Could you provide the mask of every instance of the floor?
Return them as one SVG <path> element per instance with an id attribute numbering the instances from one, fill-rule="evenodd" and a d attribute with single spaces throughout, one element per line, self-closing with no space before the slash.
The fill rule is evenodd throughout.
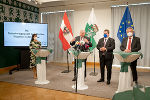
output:
<path id="1" fill-rule="evenodd" d="M 57 95 L 55 92 L 54 95 L 49 95 L 52 93 L 45 93 L 44 97 L 40 95 L 41 93 L 41 91 L 50 91 L 48 90 L 54 91 L 56 90 L 57 92 L 66 91 L 61 93 L 68 93 L 69 95 L 74 94 L 79 95 L 79 97 L 73 96 L 74 97 L 66 96 L 65 95 L 64 99 L 60 99 L 61 97 L 58 99 L 61 100 L 82 100 L 83 98 L 92 97 L 98 98 L 94 100 L 111 100 L 117 89 L 118 84 L 119 72 L 120 72 L 118 68 L 114 68 L 113 66 L 112 75 L 111 85 L 106 85 L 106 81 L 102 83 L 95 82 L 100 78 L 99 67 L 100 66 L 96 66 L 96 72 L 98 72 L 98 75 L 96 76 L 92 76 L 88 75 L 92 72 L 93 72 L 93 68 L 91 66 L 87 66 L 87 77 L 85 81 L 85 84 L 88 85 L 89 88 L 86 90 L 82 91 L 78 91 L 79 94 L 76 94 L 74 89 L 72 89 L 72 85 L 73 85 L 76 83 L 72 81 L 73 77 L 73 69 L 72 65 L 70 65 L 71 67 L 70 68 L 72 71 L 69 73 L 60 73 L 67 68 L 65 64 L 60 64 L 48 63 L 47 66 L 47 80 L 51 81 L 50 82 L 49 84 L 43 85 L 34 85 L 35 79 L 33 79 L 33 74 L 31 70 L 22 70 L 14 72 L 13 73 L 12 75 L 8 75 L 8 73 L 0 75 L 0 100 L 24 100 L 24 97 L 27 98 L 34 98 L 30 100 L 39 100 L 36 98 L 55 98 L 51 100 L 57 100 Z M 139 79 L 139 83 L 146 86 L 150 86 L 150 81 L 149 77 L 150 75 L 150 71 L 140 71 L 139 69 L 138 73 Z M 26 88 L 26 86 L 29 86 L 29 89 L 24 88 L 24 84 Z M 109 99 L 99 99 L 101 98 L 111 98 Z M 6 95 L 10 94 L 9 95 L 11 96 L 5 97 L 5 95 Z M 83 94 L 83 96 L 88 95 L 87 97 L 82 97 Z M 31 95 L 34 95 L 35 93 L 35 98 L 34 96 L 32 97 Z M 92 100 L 94 99 L 86 99 L 88 100 Z M 41 90 L 36 90 L 38 89 L 43 89 Z M 11 84 L 11 83 L 15 83 L 16 84 Z M 3 93 L 3 91 L 7 91 Z M 26 92 L 23 91 L 27 91 L 27 93 Z M 21 84 L 23 85 L 18 85 Z M 15 87 L 18 86 L 17 88 Z M 76 99 L 71 99 L 74 98 Z"/>
<path id="2" fill-rule="evenodd" d="M 11 83 L 5 82 L 0 82 L 0 100 L 112 100 L 110 99 L 100 98 L 96 97 L 83 95 L 79 94 L 72 93 L 59 91 L 47 89 L 35 87 L 22 85 L 18 84 Z"/>
<path id="3" fill-rule="evenodd" d="M 41 85 L 39 85 L 35 84 L 36 79 L 33 79 L 33 74 L 32 70 L 22 70 L 13 72 L 13 75 L 5 74 L 0 75 L 0 81 L 14 83 L 20 84 L 33 86 L 38 87 L 51 89 L 55 90 L 59 90 L 67 92 L 75 93 L 75 89 L 72 88 L 72 87 L 75 83 L 76 82 L 72 81 L 74 75 L 73 67 L 70 67 L 71 71 L 70 73 L 60 73 L 64 70 L 68 68 L 67 67 L 58 65 L 48 64 L 47 65 L 47 80 L 51 81 L 50 82 L 49 84 Z M 115 93 L 116 89 L 117 91 L 118 82 L 119 70 L 114 70 L 113 68 L 113 72 L 111 84 L 109 85 L 106 84 L 106 81 L 102 83 L 98 83 L 97 80 L 101 79 L 100 78 L 99 68 L 96 68 L 96 72 L 98 72 L 98 75 L 96 76 L 92 76 L 88 75 L 94 70 L 91 68 L 87 68 L 87 76 L 85 80 L 85 84 L 88 85 L 88 89 L 84 90 L 80 90 L 76 91 L 80 94 L 84 94 L 87 95 L 100 97 L 105 98 L 109 98 L 111 99 Z M 108 93 L 109 90 L 109 95 Z"/>

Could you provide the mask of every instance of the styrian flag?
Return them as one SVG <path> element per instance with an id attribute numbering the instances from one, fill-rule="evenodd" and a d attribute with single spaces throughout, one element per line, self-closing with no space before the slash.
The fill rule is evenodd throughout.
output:
<path id="1" fill-rule="evenodd" d="M 85 36 L 88 36 L 90 39 L 91 44 L 92 42 L 92 47 L 89 47 L 90 51 L 92 51 L 96 46 L 96 42 L 94 38 L 94 37 L 98 31 L 98 28 L 96 22 L 97 24 L 96 17 L 94 12 L 94 8 L 93 7 L 89 17 L 88 21 L 85 28 L 85 32 L 86 32 Z"/>
<path id="2" fill-rule="evenodd" d="M 73 38 L 73 35 L 71 26 L 66 13 L 65 11 L 63 18 L 60 29 L 59 34 L 59 39 L 61 40 L 63 48 L 64 51 L 69 49 L 71 46 L 70 47 L 70 42 Z"/>

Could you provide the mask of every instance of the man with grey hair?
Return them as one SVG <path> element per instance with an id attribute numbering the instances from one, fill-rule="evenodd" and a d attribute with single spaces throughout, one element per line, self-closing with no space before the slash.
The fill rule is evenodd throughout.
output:
<path id="1" fill-rule="evenodd" d="M 141 48 L 140 38 L 138 37 L 133 36 L 134 32 L 133 28 L 131 27 L 130 27 L 126 29 L 126 32 L 128 37 L 124 38 L 123 39 L 123 40 L 120 47 L 121 50 L 127 53 L 134 52 L 138 52 Z M 135 61 L 131 62 L 130 66 L 132 73 L 133 79 L 133 83 L 134 81 L 136 85 L 138 81 L 136 66 L 137 66 L 137 58 Z"/>
<path id="2" fill-rule="evenodd" d="M 84 44 L 82 45 L 78 48 L 79 50 L 80 48 L 80 51 L 84 52 L 89 50 L 90 49 L 86 47 L 88 46 L 91 47 L 92 45 L 91 41 L 90 43 L 90 38 L 85 36 L 85 30 L 80 30 L 80 36 L 78 36 L 71 40 L 70 45 L 72 45 L 72 46 L 76 44 L 76 42 L 79 42 Z M 74 71 L 74 79 L 71 81 L 75 81 L 76 77 L 76 60 L 75 58 Z M 85 61 L 85 78 L 86 76 L 86 59 Z M 76 48 L 75 46 L 75 49 L 78 49 Z"/>

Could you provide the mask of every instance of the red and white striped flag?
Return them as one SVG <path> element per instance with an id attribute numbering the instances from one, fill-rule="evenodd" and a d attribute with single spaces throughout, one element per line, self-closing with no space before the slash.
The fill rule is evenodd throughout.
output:
<path id="1" fill-rule="evenodd" d="M 60 29 L 59 34 L 59 39 L 61 40 L 63 47 L 64 51 L 69 49 L 71 46 L 70 47 L 70 42 L 73 38 L 73 35 L 70 23 L 67 16 L 66 12 L 65 11 L 63 18 Z"/>

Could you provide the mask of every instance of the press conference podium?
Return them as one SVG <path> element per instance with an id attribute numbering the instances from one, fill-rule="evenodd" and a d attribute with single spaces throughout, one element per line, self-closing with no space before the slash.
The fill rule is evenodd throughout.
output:
<path id="1" fill-rule="evenodd" d="M 84 80 L 85 66 L 84 62 L 82 62 L 82 67 L 78 68 L 78 69 L 77 73 L 78 71 L 77 76 L 77 85 L 76 84 L 72 86 L 73 89 L 82 90 L 88 89 L 88 88 L 87 84 L 86 86 Z M 90 52 L 82 52 L 77 56 L 74 55 L 74 58 L 77 59 L 86 59 L 90 54 Z M 77 86 L 77 88 L 75 87 Z M 76 65 L 77 65 L 77 64 L 76 63 Z"/>
<path id="2" fill-rule="evenodd" d="M 46 80 L 46 60 L 42 60 L 41 58 L 41 63 L 38 63 L 37 66 L 37 81 L 36 79 L 35 84 L 47 84 L 51 81 Z M 41 49 L 36 53 L 36 57 L 41 57 L 39 58 L 45 57 L 45 58 L 51 53 L 46 49 Z"/>
<path id="3" fill-rule="evenodd" d="M 128 67 L 128 71 L 126 72 L 120 72 L 119 77 L 119 81 L 118 88 L 116 92 L 116 93 L 121 92 L 128 90 L 132 90 L 133 89 L 132 84 L 132 75 L 130 67 L 130 65 L 126 66 Z M 126 62 L 124 63 L 130 63 L 134 61 L 140 57 L 140 54 L 133 54 L 129 55 L 125 58 L 123 58 L 120 54 L 116 52 L 115 54 L 114 52 L 114 56 L 122 63 Z M 123 67 L 122 65 L 121 67 Z"/>

